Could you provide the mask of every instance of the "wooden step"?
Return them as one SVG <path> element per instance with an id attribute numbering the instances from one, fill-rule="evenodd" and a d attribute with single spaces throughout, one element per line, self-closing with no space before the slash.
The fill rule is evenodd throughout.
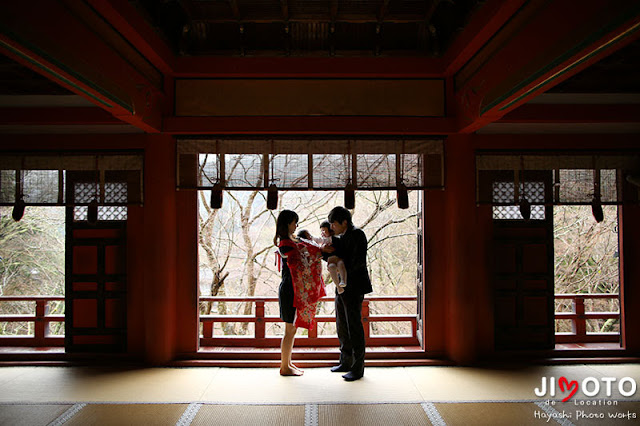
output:
<path id="1" fill-rule="evenodd" d="M 172 362 L 169 366 L 184 367 L 201 367 L 208 366 L 213 367 L 256 368 L 276 368 L 280 366 L 280 360 L 262 360 L 220 359 L 194 359 L 190 360 L 181 360 Z M 415 366 L 454 365 L 453 363 L 444 360 L 426 359 L 369 359 L 364 362 L 367 367 L 400 367 Z M 308 368 L 323 367 L 328 368 L 337 365 L 337 359 L 332 360 L 294 360 L 296 366 L 303 368 Z"/>

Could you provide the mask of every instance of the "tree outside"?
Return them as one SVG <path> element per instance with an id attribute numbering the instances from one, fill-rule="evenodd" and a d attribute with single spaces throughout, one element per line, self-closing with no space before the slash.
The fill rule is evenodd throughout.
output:
<path id="1" fill-rule="evenodd" d="M 585 294 L 602 293 L 619 295 L 620 284 L 619 261 L 618 216 L 617 206 L 603 206 L 604 219 L 600 224 L 594 220 L 590 206 L 554 206 L 555 294 Z M 585 312 L 620 312 L 619 298 L 613 299 L 585 299 Z M 587 320 L 587 332 L 620 332 L 619 319 Z M 573 312 L 572 302 L 564 299 L 556 299 L 556 312 Z M 572 332 L 572 322 L 569 320 L 556 320 L 556 332 Z"/>
<path id="2" fill-rule="evenodd" d="M 64 295 L 65 283 L 65 207 L 38 207 L 28 206 L 21 221 L 15 222 L 12 217 L 12 207 L 0 207 L 0 296 L 43 295 Z M 35 315 L 35 302 L 14 302 L 2 301 L 0 305 L 0 315 Z M 5 322 L 0 324 L 0 335 L 33 335 L 33 323 Z M 49 302 L 49 314 L 64 314 L 64 302 Z M 64 323 L 50 323 L 51 335 L 64 335 Z"/>
<path id="3" fill-rule="evenodd" d="M 218 210 L 210 209 L 208 202 L 208 191 L 201 191 L 199 195 L 200 232 L 199 236 L 200 276 L 200 294 L 219 296 L 266 296 L 277 297 L 280 275 L 275 264 L 275 247 L 273 243 L 277 213 L 284 208 L 296 211 L 300 218 L 298 229 L 305 229 L 315 236 L 320 234 L 319 226 L 334 206 L 343 204 L 343 191 L 280 191 L 279 196 L 279 209 L 274 211 L 267 210 L 265 191 L 225 191 L 223 207 Z M 369 243 L 368 260 L 375 295 L 416 295 L 417 235 L 417 193 L 410 193 L 410 208 L 404 211 L 397 208 L 395 191 L 363 191 L 356 193 L 356 209 L 352 211 L 354 224 L 364 230 Z M 200 314 L 253 315 L 253 303 L 241 302 L 201 302 Z M 416 302 L 371 302 L 370 309 L 371 314 L 412 314 L 416 312 Z M 407 334 L 411 334 L 410 323 L 372 323 L 372 335 Z M 218 323 L 214 334 L 237 335 L 250 335 L 254 332 L 247 323 Z M 335 323 L 319 323 L 318 335 L 335 335 Z M 268 323 L 267 335 L 279 335 L 283 332 L 281 323 Z M 333 315 L 333 303 L 321 303 L 318 315 Z M 278 302 L 266 303 L 266 315 L 278 315 Z M 324 278 L 329 295 L 335 288 L 325 268 Z"/>
<path id="4" fill-rule="evenodd" d="M 314 235 L 319 235 L 319 226 L 333 206 L 343 204 L 343 191 L 280 191 L 279 210 L 266 210 L 265 191 L 225 191 L 223 208 L 215 211 L 209 207 L 207 190 L 199 193 L 199 216 L 200 295 L 248 296 L 255 295 L 276 297 L 281 276 L 275 265 L 275 248 L 272 242 L 277 211 L 286 207 L 295 210 L 300 217 L 299 229 L 307 229 Z M 15 223 L 11 216 L 12 207 L 0 207 L 0 295 L 64 295 L 65 279 L 65 212 L 63 207 L 28 207 L 22 220 Z M 556 294 L 577 293 L 600 293 L 619 294 L 619 257 L 617 207 L 604 206 L 605 221 L 596 224 L 589 206 L 555 206 L 554 210 L 555 282 Z M 356 208 L 353 212 L 356 226 L 363 228 L 369 240 L 368 260 L 375 295 L 416 295 L 417 193 L 410 193 L 410 210 L 397 209 L 394 191 L 368 191 L 356 193 Z M 252 314 L 252 304 L 241 302 L 201 302 L 200 314 Z M 371 302 L 371 314 L 412 314 L 416 312 L 415 302 Z M 372 323 L 373 335 L 410 334 L 409 323 Z M 0 302 L 0 314 L 34 314 L 36 302 Z M 33 323 L 0 323 L 0 335 L 27 335 L 33 333 Z M 619 312 L 619 300 L 587 300 L 586 310 L 592 312 Z M 588 320 L 588 332 L 619 331 L 619 320 Z M 253 334 L 247 323 L 218 325 L 217 334 L 238 335 Z M 319 324 L 319 335 L 335 335 L 335 323 Z M 556 300 L 556 312 L 570 312 L 573 306 L 562 300 Z M 50 314 L 64 314 L 64 303 L 50 302 Z M 571 332 L 570 321 L 556 321 L 556 332 Z M 322 303 L 318 314 L 333 315 L 333 303 Z M 280 323 L 269 323 L 268 335 L 278 335 L 282 332 Z M 52 334 L 63 335 L 65 323 L 51 323 Z M 266 315 L 278 315 L 278 307 L 276 302 L 266 305 Z M 334 288 L 329 275 L 325 272 L 328 293 L 332 294 Z"/>

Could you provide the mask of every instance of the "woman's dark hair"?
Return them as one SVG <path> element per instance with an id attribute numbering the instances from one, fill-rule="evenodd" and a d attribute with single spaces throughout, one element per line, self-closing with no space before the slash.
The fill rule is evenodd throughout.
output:
<path id="1" fill-rule="evenodd" d="M 341 206 L 338 206 L 333 208 L 330 212 L 328 216 L 328 221 L 331 223 L 336 222 L 341 223 L 346 220 L 349 228 L 353 227 L 352 218 L 351 213 L 345 208 Z"/>
<path id="2" fill-rule="evenodd" d="M 331 228 L 331 223 L 328 221 L 324 221 L 320 224 L 320 228 L 327 228 L 329 232 L 329 235 L 334 235 L 334 232 Z"/>
<path id="3" fill-rule="evenodd" d="M 290 239 L 289 234 L 289 226 L 293 221 L 298 222 L 299 218 L 297 214 L 293 211 L 289 210 L 282 210 L 279 214 L 277 218 L 276 225 L 276 231 L 274 239 L 274 245 L 278 245 L 279 241 Z"/>

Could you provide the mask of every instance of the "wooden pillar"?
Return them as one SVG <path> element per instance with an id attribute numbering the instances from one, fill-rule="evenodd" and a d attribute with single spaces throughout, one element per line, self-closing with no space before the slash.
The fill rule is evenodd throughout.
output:
<path id="1" fill-rule="evenodd" d="M 423 207 L 424 217 L 423 225 L 424 243 L 423 276 L 423 313 L 424 347 L 429 356 L 442 356 L 446 355 L 448 311 L 447 304 L 447 259 L 449 241 L 447 237 L 446 190 L 426 190 L 424 194 L 424 203 Z"/>
<path id="2" fill-rule="evenodd" d="M 199 346 L 199 306 L 198 299 L 199 295 L 198 274 L 198 215 L 197 211 L 198 201 L 198 191 L 175 191 L 175 185 L 173 190 L 176 195 L 176 207 L 177 213 L 176 218 L 177 240 L 177 262 L 176 269 L 177 273 L 175 298 L 177 305 L 176 327 L 178 331 L 177 336 L 177 353 L 192 353 L 197 351 Z"/>
<path id="3" fill-rule="evenodd" d="M 487 245 L 491 224 L 486 208 L 477 208 L 475 197 L 475 154 L 473 145 L 473 136 L 461 135 L 452 135 L 446 142 L 446 211 L 447 267 L 446 274 L 447 296 L 447 351 L 450 358 L 459 364 L 471 364 L 477 361 L 487 349 L 486 336 L 491 337 L 492 317 L 490 308 L 491 298 L 489 288 L 489 271 L 487 259 Z"/>
<path id="4" fill-rule="evenodd" d="M 625 348 L 630 356 L 640 356 L 640 262 L 637 261 L 640 257 L 640 206 L 629 204 L 621 206 L 620 219 L 621 273 L 621 309 L 623 321 L 621 327 Z"/>
<path id="5" fill-rule="evenodd" d="M 144 306 L 139 309 L 144 309 L 145 333 L 145 361 L 152 365 L 161 365 L 170 361 L 175 357 L 176 325 L 176 257 L 177 253 L 176 210 L 175 143 L 173 138 L 169 136 L 150 137 L 145 154 L 144 258 Z"/>

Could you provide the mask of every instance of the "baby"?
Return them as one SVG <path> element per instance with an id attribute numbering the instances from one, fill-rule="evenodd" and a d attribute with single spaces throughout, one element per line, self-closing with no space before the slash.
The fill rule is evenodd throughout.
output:
<path id="1" fill-rule="evenodd" d="M 324 257 L 327 262 L 327 268 L 333 281 L 336 285 L 338 294 L 342 294 L 347 284 L 347 277 L 346 268 L 343 260 L 335 255 L 325 255 Z M 331 229 L 329 221 L 325 221 L 320 224 L 321 237 L 314 237 L 306 230 L 299 231 L 298 238 L 311 241 L 323 247 L 327 247 L 332 246 L 332 237 L 334 233 Z"/>

